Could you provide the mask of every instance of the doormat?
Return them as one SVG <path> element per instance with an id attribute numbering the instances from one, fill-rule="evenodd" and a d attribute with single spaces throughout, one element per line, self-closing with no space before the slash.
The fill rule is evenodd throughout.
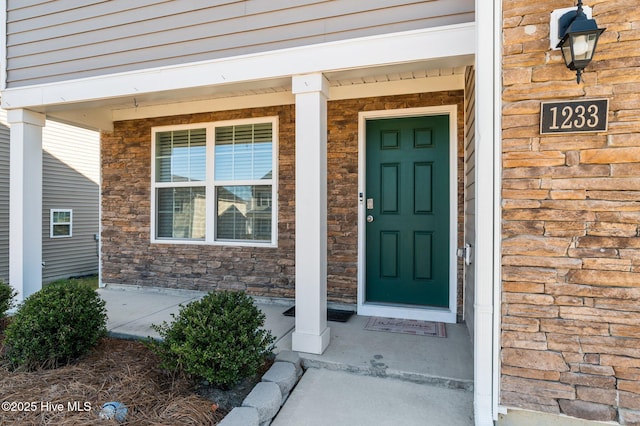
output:
<path id="1" fill-rule="evenodd" d="M 363 329 L 374 331 L 382 331 L 407 334 L 440 337 L 446 337 L 446 331 L 445 324 L 441 322 L 437 322 L 399 319 L 376 317 L 371 317 Z"/>
<path id="2" fill-rule="evenodd" d="M 354 313 L 353 311 L 342 310 L 334 309 L 327 309 L 327 320 L 335 322 L 347 322 Z M 295 317 L 295 306 L 293 306 L 282 313 L 286 316 Z"/>

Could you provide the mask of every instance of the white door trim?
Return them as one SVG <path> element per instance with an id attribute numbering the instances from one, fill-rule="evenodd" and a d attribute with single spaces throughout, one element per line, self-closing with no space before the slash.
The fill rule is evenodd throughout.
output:
<path id="1" fill-rule="evenodd" d="M 357 305 L 358 315 L 376 316 L 435 321 L 455 323 L 457 311 L 457 260 L 456 256 L 457 240 L 457 149 L 457 105 L 444 105 L 440 106 L 360 112 L 358 120 L 358 148 L 359 176 L 358 237 L 358 286 Z M 440 308 L 396 306 L 383 304 L 366 303 L 364 299 L 365 291 L 366 236 L 365 229 L 365 218 L 366 212 L 364 198 L 366 191 L 366 121 L 381 118 L 397 118 L 421 116 L 427 115 L 449 115 L 450 149 L 449 155 L 450 169 L 450 209 L 449 232 L 450 237 L 449 258 L 449 281 L 450 291 L 448 308 Z"/>

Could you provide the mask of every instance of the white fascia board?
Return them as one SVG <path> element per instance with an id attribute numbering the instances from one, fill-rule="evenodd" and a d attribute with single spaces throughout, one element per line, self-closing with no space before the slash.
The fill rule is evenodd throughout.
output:
<path id="1" fill-rule="evenodd" d="M 312 73 L 332 71 L 468 55 L 475 54 L 475 22 L 345 40 L 200 62 L 162 67 L 53 83 L 5 89 L 2 96 L 2 107 L 7 109 L 18 108 L 34 108 L 50 105 L 99 100 L 157 92 L 205 86 L 222 85 Z"/>
<path id="2" fill-rule="evenodd" d="M 293 105 L 295 102 L 295 96 L 289 92 L 283 92 L 279 93 L 271 93 L 202 100 L 145 106 L 130 108 L 113 110 L 112 115 L 113 121 L 117 121 L 186 114 L 193 114 L 203 112 L 225 111 L 239 109 L 264 107 L 280 105 Z"/>

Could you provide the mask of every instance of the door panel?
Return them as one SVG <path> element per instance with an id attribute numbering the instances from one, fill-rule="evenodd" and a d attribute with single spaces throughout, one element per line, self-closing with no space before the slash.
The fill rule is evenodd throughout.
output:
<path id="1" fill-rule="evenodd" d="M 366 174 L 367 221 L 366 228 L 366 271 L 365 302 L 445 307 L 449 305 L 449 115 L 370 120 L 366 124 Z"/>
<path id="2" fill-rule="evenodd" d="M 381 210 L 384 214 L 398 214 L 398 205 L 400 192 L 399 183 L 399 164 L 396 163 L 392 164 L 380 164 L 381 176 L 380 201 L 382 205 Z"/>
<path id="3" fill-rule="evenodd" d="M 399 248 L 398 244 L 399 238 L 399 232 L 387 232 L 383 231 L 380 233 L 381 243 L 381 249 L 382 249 L 380 261 L 380 276 L 384 278 L 398 278 Z"/>
<path id="4" fill-rule="evenodd" d="M 413 262 L 415 271 L 414 275 L 416 279 L 423 279 L 427 280 L 432 279 L 433 252 L 432 243 L 432 232 L 418 231 L 414 233 L 414 239 Z"/>
<path id="5" fill-rule="evenodd" d="M 414 188 L 421 188 L 421 191 L 414 191 L 414 214 L 427 214 L 432 213 L 432 190 L 431 186 L 433 181 L 432 174 L 433 167 L 432 163 L 416 163 L 414 166 Z"/>

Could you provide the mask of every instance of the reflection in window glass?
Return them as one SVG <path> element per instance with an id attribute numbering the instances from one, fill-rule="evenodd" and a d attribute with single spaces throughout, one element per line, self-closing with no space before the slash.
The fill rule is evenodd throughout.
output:
<path id="1" fill-rule="evenodd" d="M 154 235 L 152 239 L 231 243 L 256 243 L 260 245 L 276 244 L 274 195 L 274 151 L 277 145 L 276 117 L 245 121 L 184 125 L 174 128 L 159 128 L 152 131 L 153 136 L 152 191 L 155 197 L 153 208 Z"/>
<path id="2" fill-rule="evenodd" d="M 193 129 L 189 130 L 160 132 L 156 134 L 156 182 L 181 182 L 204 181 L 206 178 L 206 129 Z"/>
<path id="3" fill-rule="evenodd" d="M 72 210 L 51 209 L 50 212 L 50 238 L 71 237 L 72 235 Z"/>
<path id="4" fill-rule="evenodd" d="M 205 233 L 206 212 L 205 191 L 205 187 L 183 187 L 178 188 L 158 188 L 156 199 L 157 207 L 156 234 L 158 238 L 193 239 L 205 239 Z"/>
<path id="5" fill-rule="evenodd" d="M 261 123 L 232 126 L 216 127 L 215 142 L 215 179 L 224 181 L 237 180 L 256 180 L 271 179 L 272 173 L 272 123 Z"/>
<path id="6" fill-rule="evenodd" d="M 258 186 L 230 186 L 218 187 L 216 195 L 217 205 L 217 240 L 223 240 L 263 241 L 271 239 L 272 217 L 272 193 L 270 185 L 262 185 Z"/>

